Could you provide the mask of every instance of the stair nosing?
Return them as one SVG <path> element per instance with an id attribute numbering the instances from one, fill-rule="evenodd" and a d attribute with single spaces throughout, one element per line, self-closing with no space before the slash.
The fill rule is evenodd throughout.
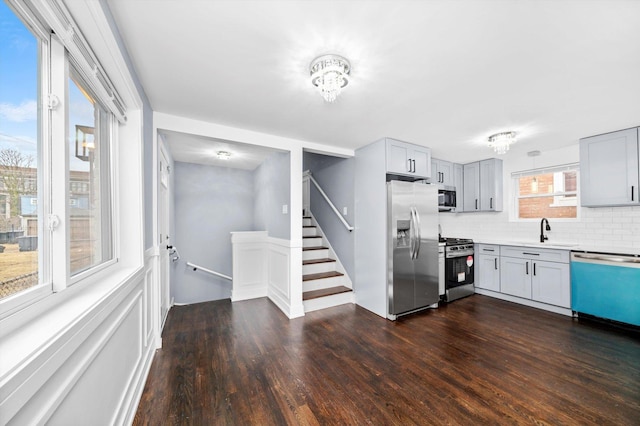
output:
<path id="1" fill-rule="evenodd" d="M 314 290 L 303 292 L 303 301 L 308 300 L 339 294 L 351 292 L 354 290 L 344 286 L 336 286 L 330 288 L 324 289 Z M 333 291 L 326 294 L 321 294 L 328 291 Z M 314 295 L 314 293 L 317 294 L 319 295 Z"/>
<path id="2" fill-rule="evenodd" d="M 312 265 L 316 264 L 329 263 L 336 262 L 336 260 L 335 259 L 327 258 L 322 258 L 320 259 L 311 259 L 303 260 L 303 265 Z"/>
<path id="3" fill-rule="evenodd" d="M 320 250 L 327 249 L 328 251 L 328 247 L 320 246 L 313 246 L 311 247 L 303 247 L 303 251 L 316 250 Z"/>
<path id="4" fill-rule="evenodd" d="M 344 276 L 344 274 L 337 271 L 328 271 L 330 272 L 325 272 L 309 274 L 303 275 L 302 280 L 305 281 L 311 281 L 321 279 L 329 278 L 340 277 Z"/>

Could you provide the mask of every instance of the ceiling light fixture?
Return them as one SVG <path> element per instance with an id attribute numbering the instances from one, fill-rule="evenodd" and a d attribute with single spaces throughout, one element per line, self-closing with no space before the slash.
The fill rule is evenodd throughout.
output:
<path id="1" fill-rule="evenodd" d="M 231 153 L 227 151 L 217 151 L 216 154 L 217 158 L 223 160 L 229 160 L 231 157 Z"/>
<path id="2" fill-rule="evenodd" d="M 311 62 L 310 69 L 311 80 L 312 84 L 318 88 L 326 102 L 334 102 L 341 91 L 349 82 L 349 76 L 351 67 L 349 61 L 343 57 L 336 55 L 329 54 L 318 57 Z"/>
<path id="3" fill-rule="evenodd" d="M 493 148 L 497 154 L 505 154 L 509 149 L 511 144 L 516 142 L 516 132 L 509 131 L 499 133 L 489 136 L 488 141 L 488 146 Z"/>

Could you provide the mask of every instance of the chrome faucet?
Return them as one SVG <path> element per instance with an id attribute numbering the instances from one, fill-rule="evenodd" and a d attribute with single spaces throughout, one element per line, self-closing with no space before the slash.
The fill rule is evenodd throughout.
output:
<path id="1" fill-rule="evenodd" d="M 543 226 L 546 221 L 546 231 L 550 231 L 552 229 L 551 228 L 547 219 L 546 218 L 542 218 L 540 226 L 540 242 L 543 243 L 546 241 L 544 240 L 548 240 L 548 236 L 544 235 L 544 230 Z"/>

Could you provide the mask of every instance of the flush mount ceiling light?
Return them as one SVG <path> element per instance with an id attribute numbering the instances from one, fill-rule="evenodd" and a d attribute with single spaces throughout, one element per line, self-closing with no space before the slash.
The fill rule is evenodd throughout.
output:
<path id="1" fill-rule="evenodd" d="M 343 57 L 336 55 L 329 54 L 318 57 L 311 62 L 310 69 L 311 80 L 312 84 L 318 88 L 326 102 L 334 102 L 342 89 L 348 84 L 350 71 L 351 67 L 349 61 Z"/>
<path id="2" fill-rule="evenodd" d="M 497 154 L 505 154 L 509 149 L 511 144 L 516 142 L 516 133 L 512 131 L 498 133 L 488 137 L 488 146 L 493 148 Z"/>
<path id="3" fill-rule="evenodd" d="M 216 152 L 216 156 L 218 159 L 225 160 L 229 160 L 231 157 L 231 153 L 227 151 L 218 151 Z"/>

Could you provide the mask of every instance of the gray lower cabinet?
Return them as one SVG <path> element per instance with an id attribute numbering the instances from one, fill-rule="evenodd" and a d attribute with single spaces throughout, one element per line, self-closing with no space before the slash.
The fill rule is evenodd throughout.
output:
<path id="1" fill-rule="evenodd" d="M 501 292 L 507 294 L 524 298 L 531 299 L 531 285 L 530 264 L 530 260 L 526 259 L 501 256 L 500 262 L 501 268 Z"/>
<path id="2" fill-rule="evenodd" d="M 571 305 L 570 254 L 569 250 L 534 248 L 506 245 L 476 244 L 476 280 L 475 285 L 479 293 L 488 289 L 495 298 L 501 294 L 557 307 L 570 309 Z M 530 304 L 526 300 L 522 300 L 522 304 Z M 518 301 L 510 298 L 506 300 Z M 539 307 L 544 305 L 530 305 Z"/>
<path id="3" fill-rule="evenodd" d="M 495 245 L 481 244 L 477 244 L 475 248 L 476 258 L 476 266 L 477 270 L 475 287 L 498 292 L 500 291 L 500 268 L 499 246 Z"/>
<path id="4" fill-rule="evenodd" d="M 511 246 L 501 246 L 500 253 L 501 276 L 500 281 L 500 291 L 506 294 L 566 308 L 570 308 L 570 278 L 569 251 L 565 250 L 545 249 Z"/>
<path id="5" fill-rule="evenodd" d="M 568 308 L 570 308 L 571 301 L 570 294 L 570 263 L 565 263 L 538 261 L 533 261 L 533 271 L 531 288 L 532 294 L 531 298 L 540 302 Z"/>

